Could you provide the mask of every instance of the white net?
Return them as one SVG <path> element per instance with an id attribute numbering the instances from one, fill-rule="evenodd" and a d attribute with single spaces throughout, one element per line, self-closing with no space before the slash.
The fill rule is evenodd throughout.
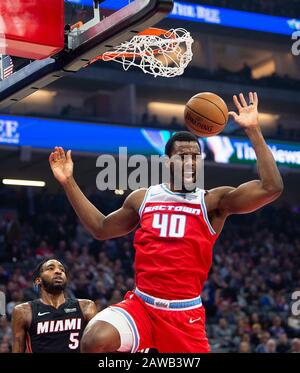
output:
<path id="1" fill-rule="evenodd" d="M 104 53 L 102 57 L 102 61 L 114 61 L 122 64 L 124 69 L 127 70 L 133 66 L 141 68 L 144 73 L 152 75 L 156 77 L 175 77 L 183 74 L 186 68 L 192 59 L 193 55 L 192 49 L 193 39 L 188 31 L 181 28 L 169 30 L 162 34 L 158 35 L 136 35 L 129 41 L 118 46 L 112 51 Z"/>

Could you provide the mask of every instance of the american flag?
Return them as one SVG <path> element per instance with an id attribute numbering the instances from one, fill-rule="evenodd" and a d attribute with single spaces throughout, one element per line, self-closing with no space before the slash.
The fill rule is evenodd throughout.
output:
<path id="1" fill-rule="evenodd" d="M 10 56 L 6 55 L 0 55 L 0 79 L 3 80 L 10 76 L 12 73 L 13 75 L 13 69 L 14 67 L 13 62 Z"/>

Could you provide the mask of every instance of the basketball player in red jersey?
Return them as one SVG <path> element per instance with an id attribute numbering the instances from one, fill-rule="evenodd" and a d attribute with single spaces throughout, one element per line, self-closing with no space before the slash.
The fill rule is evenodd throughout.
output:
<path id="1" fill-rule="evenodd" d="M 171 176 L 170 183 L 153 186 L 147 189 L 136 190 L 129 195 L 120 209 L 106 216 L 90 203 L 80 190 L 73 177 L 73 164 L 69 150 L 66 155 L 62 148 L 57 147 L 50 157 L 50 164 L 55 177 L 62 185 L 74 209 L 85 227 L 96 239 L 105 240 L 125 235 L 137 228 L 134 240 L 135 255 L 136 289 L 127 293 L 123 302 L 112 306 L 97 314 L 90 322 L 85 330 L 81 345 L 81 352 L 93 352 L 138 351 L 148 348 L 156 348 L 160 353 L 177 352 L 210 352 L 205 330 L 205 312 L 200 295 L 212 263 L 212 248 L 223 227 L 226 218 L 232 214 L 250 213 L 277 199 L 283 190 L 283 182 L 271 152 L 264 140 L 258 121 L 258 98 L 256 93 L 249 93 L 249 105 L 242 94 L 233 98 L 239 113 L 230 112 L 234 119 L 245 131 L 256 153 L 260 179 L 245 183 L 236 188 L 228 186 L 219 187 L 208 191 L 198 189 L 188 192 L 184 188 L 179 192 L 174 189 L 174 168 L 171 168 Z M 191 155 L 193 172 L 196 166 L 195 156 L 201 152 L 197 137 L 188 132 L 179 132 L 170 139 L 166 146 L 166 155 Z M 185 172 L 184 177 L 188 179 L 192 176 Z"/>

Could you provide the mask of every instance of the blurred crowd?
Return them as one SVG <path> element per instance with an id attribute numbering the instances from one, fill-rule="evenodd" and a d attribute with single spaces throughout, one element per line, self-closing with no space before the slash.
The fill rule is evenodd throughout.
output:
<path id="1" fill-rule="evenodd" d="M 207 315 L 207 332 L 213 352 L 255 352 L 259 353 L 284 352 L 300 352 L 300 318 L 291 314 L 292 293 L 300 288 L 300 209 L 295 206 L 274 207 L 270 206 L 257 213 L 229 218 L 222 233 L 215 246 L 213 265 L 202 295 Z M 69 285 L 67 291 L 68 296 L 95 300 L 99 311 L 111 304 L 121 301 L 127 290 L 134 288 L 133 259 L 134 261 L 133 235 L 102 242 L 94 241 L 79 223 L 63 194 L 50 194 L 45 191 L 34 193 L 29 189 L 16 192 L 2 187 L 0 195 L 0 291 L 6 292 L 7 302 L 7 318 L 0 318 L 0 352 L 10 352 L 12 343 L 11 316 L 14 306 L 37 297 L 32 285 L 31 277 L 34 266 L 45 257 L 55 257 L 63 261 L 69 268 Z M 91 200 L 106 214 L 121 205 L 124 196 L 118 196 L 111 192 L 101 192 L 90 196 Z"/>
<path id="2" fill-rule="evenodd" d="M 245 11 L 259 13 L 263 13 L 278 16 L 297 18 L 299 18 L 300 14 L 300 4 L 298 0 L 242 0 L 201 0 L 200 4 L 204 4 L 212 6 L 217 6 Z"/>

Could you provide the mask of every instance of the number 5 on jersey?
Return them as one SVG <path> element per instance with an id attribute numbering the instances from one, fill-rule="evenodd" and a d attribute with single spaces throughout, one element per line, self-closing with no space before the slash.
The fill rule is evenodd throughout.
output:
<path id="1" fill-rule="evenodd" d="M 77 349 L 79 345 L 79 333 L 77 332 L 73 333 L 70 333 L 70 342 L 68 346 L 71 349 Z"/>
<path id="2" fill-rule="evenodd" d="M 160 230 L 160 237 L 174 237 L 179 238 L 184 237 L 185 232 L 186 220 L 186 216 L 184 215 L 172 214 L 171 215 L 165 214 L 161 214 L 157 213 L 152 216 L 154 217 L 153 218 L 152 227 Z"/>

